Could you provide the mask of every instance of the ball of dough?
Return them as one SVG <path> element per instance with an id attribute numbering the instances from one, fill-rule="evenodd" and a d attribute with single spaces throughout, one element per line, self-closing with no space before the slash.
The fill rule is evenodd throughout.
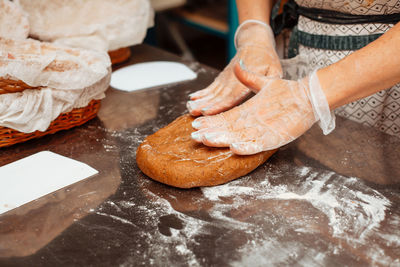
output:
<path id="1" fill-rule="evenodd" d="M 147 137 L 137 150 L 136 159 L 138 166 L 146 175 L 155 180 L 168 185 L 181 188 L 188 188 L 204 186 L 212 186 L 222 184 L 247 174 L 265 162 L 276 150 L 263 152 L 253 155 L 245 156 L 235 155 L 227 148 L 218 148 L 208 147 L 202 144 L 196 142 L 191 139 L 191 134 L 194 130 L 191 125 L 194 118 L 189 115 L 183 115 L 164 128 Z"/>

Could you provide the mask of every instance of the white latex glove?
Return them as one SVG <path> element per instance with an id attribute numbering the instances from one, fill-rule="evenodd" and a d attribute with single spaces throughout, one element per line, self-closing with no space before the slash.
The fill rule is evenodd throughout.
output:
<path id="1" fill-rule="evenodd" d="M 229 147 L 234 153 L 242 155 L 254 154 L 259 152 L 278 148 L 294 140 L 308 130 L 315 122 L 319 121 L 324 133 L 327 134 L 334 129 L 334 117 L 330 111 L 326 98 L 320 86 L 316 72 L 313 72 L 310 76 L 298 81 L 265 78 L 247 71 L 236 65 L 235 72 L 240 81 L 253 88 L 260 89 L 259 93 L 241 105 L 221 114 L 197 118 L 192 125 L 197 131 L 191 134 L 194 140 L 209 146 L 222 147 Z"/>
<path id="2" fill-rule="evenodd" d="M 252 91 L 237 80 L 234 73 L 234 66 L 240 58 L 252 72 L 269 77 L 282 77 L 282 70 L 278 55 L 275 50 L 275 43 L 273 34 L 270 26 L 259 21 L 249 20 L 241 24 L 238 29 L 235 36 L 235 44 L 238 50 L 236 55 L 227 66 L 214 81 L 211 85 L 204 89 L 191 94 L 190 99 L 187 103 L 187 107 L 191 115 L 197 116 L 202 115 L 212 115 L 227 110 L 243 101 Z"/>

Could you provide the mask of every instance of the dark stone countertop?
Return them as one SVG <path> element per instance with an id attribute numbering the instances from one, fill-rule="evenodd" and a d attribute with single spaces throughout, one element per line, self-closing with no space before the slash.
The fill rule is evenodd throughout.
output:
<path id="1" fill-rule="evenodd" d="M 360 266 L 371 265 L 400 266 L 400 139 L 342 118 L 337 118 L 337 129 L 331 134 L 324 137 L 317 126 L 296 141 L 282 148 L 266 163 L 248 175 L 222 186 L 186 190 L 176 189 L 150 180 L 138 168 L 135 161 L 136 149 L 143 139 L 186 112 L 185 104 L 189 93 L 201 89 L 211 82 L 218 72 L 198 64 L 185 62 L 198 73 L 198 80 L 129 93 L 110 88 L 97 118 L 80 127 L 0 150 L 0 166 L 43 150 L 48 150 L 86 163 L 100 171 L 98 175 L 57 191 L 0 216 L 0 266 L 264 266 L 268 265 L 311 266 Z M 154 60 L 166 60 L 181 61 L 178 57 L 145 45 L 132 48 L 133 56 L 129 64 Z"/>

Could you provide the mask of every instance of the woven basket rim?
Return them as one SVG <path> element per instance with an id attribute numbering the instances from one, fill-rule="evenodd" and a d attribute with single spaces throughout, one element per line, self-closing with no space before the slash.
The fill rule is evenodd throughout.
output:
<path id="1" fill-rule="evenodd" d="M 50 134 L 53 134 L 57 132 L 62 130 L 66 130 L 74 127 L 79 126 L 96 117 L 98 112 L 100 108 L 100 104 L 101 100 L 92 100 L 87 106 L 80 108 L 75 108 L 69 112 L 60 114 L 56 119 L 52 121 L 50 125 L 46 131 L 37 131 L 30 133 L 25 133 L 6 127 L 0 126 L 0 147 L 6 147 Z"/>

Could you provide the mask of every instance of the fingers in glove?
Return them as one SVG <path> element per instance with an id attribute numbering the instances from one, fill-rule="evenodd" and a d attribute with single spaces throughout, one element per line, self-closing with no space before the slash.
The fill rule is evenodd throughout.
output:
<path id="1" fill-rule="evenodd" d="M 250 155 L 258 153 L 263 151 L 263 147 L 258 143 L 254 141 L 249 141 L 247 142 L 243 142 L 233 143 L 230 145 L 230 149 L 234 154 L 241 155 Z"/>
<path id="2" fill-rule="evenodd" d="M 283 77 L 283 72 L 282 68 L 280 64 L 279 64 L 275 66 L 270 66 L 267 72 L 266 77 L 271 78 L 279 79 Z"/>
<path id="3" fill-rule="evenodd" d="M 203 130 L 202 143 L 208 146 L 223 147 L 229 147 L 233 143 L 252 140 L 260 135 L 255 127 L 243 128 L 239 129 L 235 129 L 233 125 L 230 127 L 223 127 L 215 129 L 207 129 Z"/>
<path id="4" fill-rule="evenodd" d="M 211 86 L 210 86 L 206 88 L 195 92 L 190 94 L 189 95 L 189 99 L 192 100 L 196 100 L 204 97 L 208 95 L 212 92 L 212 90 Z"/>
<path id="5" fill-rule="evenodd" d="M 254 136 L 254 139 L 250 138 L 240 140 L 236 142 L 230 144 L 230 148 L 233 153 L 240 155 L 250 155 L 258 153 L 264 151 L 275 149 L 289 142 L 289 141 L 285 139 L 290 139 L 286 136 L 285 138 L 281 133 L 276 130 L 272 130 L 273 128 L 263 129 L 264 133 L 260 136 Z"/>
<path id="6" fill-rule="evenodd" d="M 187 107 L 191 115 L 195 116 L 204 115 L 214 115 L 220 113 L 229 109 L 239 104 L 250 95 L 251 91 L 247 88 L 240 84 L 229 83 L 225 85 L 226 86 L 221 85 L 216 89 L 214 93 L 194 101 L 187 101 Z"/>
<path id="7" fill-rule="evenodd" d="M 240 91 L 236 92 L 232 91 L 230 95 L 224 95 L 224 94 L 213 99 L 208 106 L 202 108 L 201 113 L 206 116 L 213 115 L 223 112 L 239 104 L 245 99 L 247 98 L 251 92 L 251 91 L 246 88 L 244 89 L 240 89 Z"/>
<path id="8" fill-rule="evenodd" d="M 257 92 L 261 90 L 262 88 L 266 87 L 271 79 L 252 72 L 248 70 L 246 66 L 244 65 L 243 61 L 239 61 L 239 63 L 234 66 L 234 72 L 238 80 L 244 85 L 252 90 Z"/>
<path id="9" fill-rule="evenodd" d="M 216 128 L 218 129 L 204 129 L 194 133 L 193 132 L 192 139 L 194 134 L 194 140 L 195 140 L 204 144 L 204 145 L 216 147 L 228 147 L 230 142 L 234 138 L 232 132 L 222 128 L 220 129 Z"/>
<path id="10" fill-rule="evenodd" d="M 206 116 L 200 117 L 196 119 L 192 122 L 192 127 L 197 130 L 211 128 L 224 128 L 229 127 L 230 123 L 230 121 L 237 121 L 238 117 L 238 113 L 236 112 L 224 112 L 216 115 L 210 116 Z M 237 117 L 231 118 L 226 118 L 227 114 L 233 114 L 230 116 L 235 116 Z M 229 110 L 231 111 L 237 109 L 237 107 L 234 107 L 236 108 Z"/>
<path id="11" fill-rule="evenodd" d="M 202 115 L 202 109 L 205 108 L 212 103 L 212 100 L 216 97 L 214 94 L 210 94 L 210 95 L 204 97 L 200 99 L 192 101 L 188 101 L 186 105 L 189 112 L 192 116 L 198 116 Z"/>
<path id="12" fill-rule="evenodd" d="M 197 100 L 205 97 L 211 95 L 215 95 L 221 88 L 221 84 L 225 84 L 229 82 L 229 76 L 235 76 L 231 74 L 232 72 L 232 66 L 234 65 L 229 64 L 215 79 L 207 88 L 200 90 L 190 94 L 189 96 L 190 100 Z"/>

